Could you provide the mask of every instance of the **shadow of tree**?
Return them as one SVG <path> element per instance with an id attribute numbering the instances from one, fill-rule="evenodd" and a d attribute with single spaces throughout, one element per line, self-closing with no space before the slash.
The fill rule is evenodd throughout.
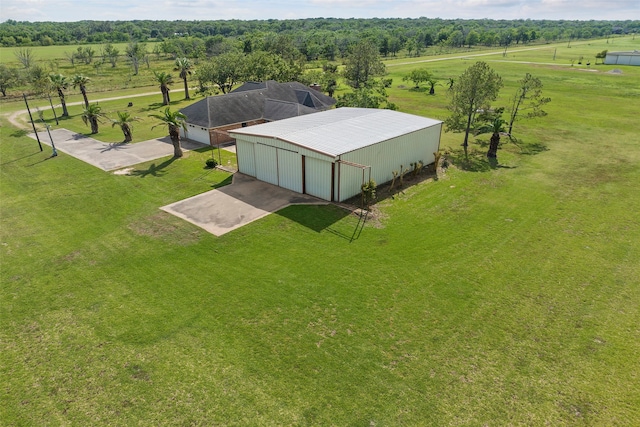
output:
<path id="1" fill-rule="evenodd" d="M 462 170 L 472 172 L 486 172 L 496 168 L 488 160 L 484 152 L 479 151 L 469 147 L 467 156 L 463 149 L 458 149 L 445 153 L 443 161 L 449 163 Z"/>
<path id="2" fill-rule="evenodd" d="M 141 112 L 148 111 L 155 111 L 178 104 L 182 101 L 180 100 L 177 101 L 172 101 L 168 104 L 170 105 L 165 105 L 161 102 L 152 103 L 148 105 L 148 107 L 139 109 Z M 161 94 L 159 91 L 158 93 L 161 98 Z"/>
<path id="3" fill-rule="evenodd" d="M 29 132 L 28 131 L 23 129 L 18 129 L 20 130 L 16 130 L 10 134 L 11 137 L 18 138 L 22 137 L 27 136 Z"/>
<path id="4" fill-rule="evenodd" d="M 144 170 L 134 170 L 130 172 L 130 176 L 138 176 L 143 178 L 149 175 L 153 176 L 158 177 L 165 175 L 166 171 L 164 171 L 165 168 L 173 163 L 176 159 L 175 157 L 171 157 L 171 158 L 165 161 L 158 165 L 154 163 L 150 165 L 148 169 Z"/>
<path id="5" fill-rule="evenodd" d="M 113 150 L 116 150 L 129 147 L 129 144 L 125 142 L 119 142 L 117 143 L 109 143 L 105 148 L 100 150 L 101 152 L 105 152 Z"/>
<path id="6" fill-rule="evenodd" d="M 549 150 L 546 144 L 538 141 L 534 142 L 527 142 L 516 138 L 512 138 L 511 142 L 520 149 L 521 154 L 528 155 L 534 155 Z"/>
<path id="7" fill-rule="evenodd" d="M 147 111 L 158 110 L 158 109 L 163 107 L 167 107 L 169 105 L 163 105 L 163 103 L 161 102 L 156 102 L 158 103 L 153 103 L 149 104 L 147 108 L 142 108 L 141 111 Z"/>

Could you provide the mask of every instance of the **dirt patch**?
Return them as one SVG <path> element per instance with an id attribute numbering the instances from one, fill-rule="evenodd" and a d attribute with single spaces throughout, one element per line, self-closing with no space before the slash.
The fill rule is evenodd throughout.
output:
<path id="1" fill-rule="evenodd" d="M 137 235 L 149 237 L 156 239 L 168 239 L 175 243 L 185 246 L 198 242 L 201 236 L 200 230 L 195 230 L 186 223 L 177 219 L 173 216 L 161 211 L 146 218 L 142 218 L 127 227 Z"/>
<path id="2" fill-rule="evenodd" d="M 125 169 L 120 169 L 113 172 L 114 175 L 131 175 L 134 170 L 134 168 L 123 168 Z"/>

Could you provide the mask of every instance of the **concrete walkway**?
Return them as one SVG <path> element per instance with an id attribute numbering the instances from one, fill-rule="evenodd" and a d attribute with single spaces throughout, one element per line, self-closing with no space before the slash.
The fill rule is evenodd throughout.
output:
<path id="1" fill-rule="evenodd" d="M 111 171 L 167 156 L 173 155 L 173 146 L 168 136 L 163 138 L 131 144 L 113 143 L 104 143 L 81 134 L 77 134 L 66 129 L 55 129 L 51 133 L 56 149 L 106 171 Z M 206 147 L 206 145 L 181 138 L 181 147 L 186 151 Z M 43 143 L 51 146 L 51 141 L 47 132 L 38 132 L 38 136 Z M 29 137 L 36 139 L 35 134 L 31 133 Z"/>
<path id="2" fill-rule="evenodd" d="M 292 204 L 309 204 L 324 205 L 329 203 L 314 197 L 298 193 L 260 181 L 237 172 L 233 177 L 233 181 L 230 185 L 195 196 L 160 208 L 165 211 L 192 223 L 215 235 L 220 236 Z"/>

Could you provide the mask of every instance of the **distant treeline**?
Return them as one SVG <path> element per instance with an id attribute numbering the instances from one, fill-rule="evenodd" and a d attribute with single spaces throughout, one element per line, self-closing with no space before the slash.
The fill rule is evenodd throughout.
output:
<path id="1" fill-rule="evenodd" d="M 415 44 L 417 48 L 440 44 L 453 46 L 476 45 L 492 46 L 525 43 L 536 41 L 554 41 L 572 39 L 584 39 L 621 34 L 630 34 L 640 31 L 640 21 L 565 21 L 543 20 L 454 20 L 419 18 L 415 19 L 359 19 L 312 18 L 293 20 L 271 20 L 161 21 L 142 20 L 124 21 L 32 22 L 21 22 L 10 20 L 0 23 L 0 46 L 22 46 L 159 41 L 188 37 L 205 41 L 211 37 L 229 39 L 245 44 L 245 51 L 255 37 L 261 39 L 267 34 L 288 35 L 307 57 L 314 57 L 315 53 L 347 46 L 357 39 L 370 38 L 377 42 L 383 55 L 396 49 L 407 48 L 407 43 Z"/>

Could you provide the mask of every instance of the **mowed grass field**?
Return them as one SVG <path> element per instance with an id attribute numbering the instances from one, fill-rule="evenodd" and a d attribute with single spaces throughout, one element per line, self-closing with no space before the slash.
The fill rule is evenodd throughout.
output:
<path id="1" fill-rule="evenodd" d="M 544 80 L 548 117 L 518 122 L 513 130 L 519 144 L 507 143 L 499 152 L 500 167 L 491 169 L 483 158 L 487 135 L 472 144 L 469 163 L 460 156 L 461 134 L 443 134 L 443 150 L 451 167 L 437 180 L 423 181 L 377 203 L 376 216 L 357 234 L 358 218 L 337 206 L 293 206 L 218 238 L 157 208 L 230 182 L 229 174 L 202 169 L 206 153 L 191 152 L 182 160 L 163 159 L 138 166 L 130 177 L 106 173 L 63 154 L 53 160 L 3 118 L 0 129 L 1 262 L 0 365 L 2 380 L 0 419 L 5 425 L 348 425 L 352 426 L 477 425 L 640 425 L 640 141 L 637 122 L 640 67 L 582 66 L 554 65 L 539 51 L 508 56 L 482 57 L 506 80 L 497 106 L 505 104 L 526 71 Z M 394 83 L 389 96 L 403 111 L 445 119 L 446 87 L 437 87 L 435 97 L 413 90 L 400 78 L 414 67 L 427 67 L 444 80 L 459 75 L 474 59 L 387 66 Z M 603 42 L 578 48 L 598 52 L 609 47 Z M 619 50 L 637 49 L 639 41 L 629 38 Z"/>

